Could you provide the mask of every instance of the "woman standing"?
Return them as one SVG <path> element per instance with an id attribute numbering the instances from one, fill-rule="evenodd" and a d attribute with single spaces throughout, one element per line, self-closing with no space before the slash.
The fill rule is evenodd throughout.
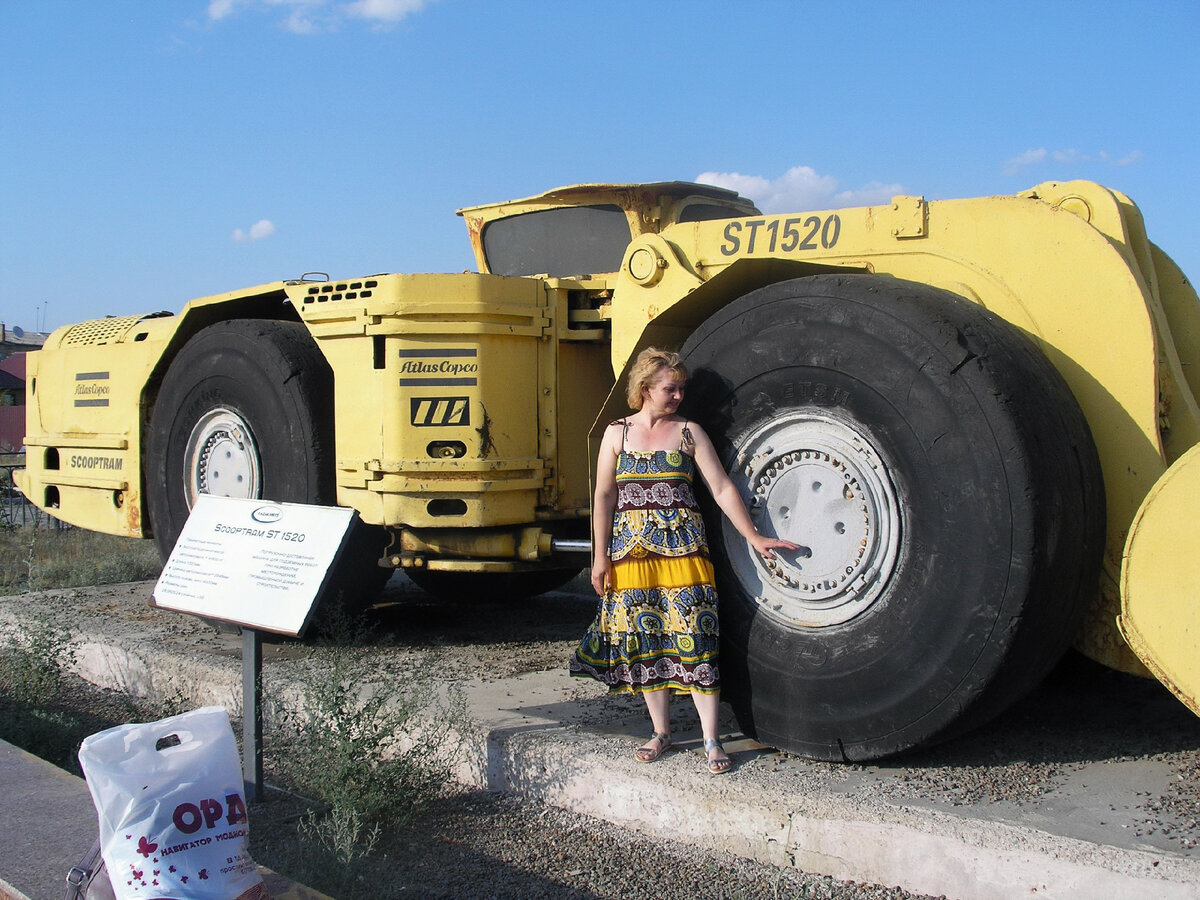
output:
<path id="1" fill-rule="evenodd" d="M 773 559 L 772 549 L 798 549 L 796 544 L 759 535 L 703 428 L 676 415 L 688 374 L 679 354 L 650 347 L 640 353 L 630 372 L 626 399 L 634 414 L 607 426 L 599 451 L 593 512 L 594 561 L 590 581 L 601 599 L 599 611 L 571 661 L 571 675 L 594 677 L 608 685 L 610 692 L 639 692 L 645 699 L 653 727 L 652 737 L 636 753 L 637 760 L 651 763 L 670 747 L 669 692 L 690 693 L 699 715 L 709 772 L 722 775 L 732 764 L 718 740 L 720 674 L 718 667 L 719 633 L 713 568 L 708 556 L 704 524 L 691 487 L 697 469 L 715 502 L 757 553 Z"/>

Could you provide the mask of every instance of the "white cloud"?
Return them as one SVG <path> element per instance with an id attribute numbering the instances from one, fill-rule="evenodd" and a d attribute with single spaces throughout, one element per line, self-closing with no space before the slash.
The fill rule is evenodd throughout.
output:
<path id="1" fill-rule="evenodd" d="M 1089 157 L 1077 150 L 1072 149 L 1066 150 L 1056 150 L 1052 155 L 1055 162 L 1066 163 L 1085 162 L 1089 161 Z"/>
<path id="2" fill-rule="evenodd" d="M 1030 149 L 1021 154 L 1006 161 L 1004 168 L 1004 174 L 1016 174 L 1026 167 L 1043 162 L 1047 156 L 1047 152 L 1045 148 L 1040 148 L 1036 149 Z"/>
<path id="3" fill-rule="evenodd" d="M 210 21 L 222 20 L 243 9 L 251 8 L 282 13 L 281 28 L 292 33 L 306 35 L 336 30 L 344 19 L 362 20 L 381 30 L 396 24 L 409 15 L 419 12 L 435 0 L 352 0 L 346 3 L 335 0 L 208 0 L 207 15 Z"/>
<path id="4" fill-rule="evenodd" d="M 207 14 L 210 19 L 215 21 L 224 18 L 233 12 L 237 0 L 211 0 L 207 9 Z"/>
<path id="5" fill-rule="evenodd" d="M 236 242 L 250 242 L 262 240 L 273 235 L 276 231 L 276 227 L 270 220 L 262 219 L 252 225 L 248 231 L 244 231 L 240 228 L 233 230 L 232 239 Z"/>
<path id="6" fill-rule="evenodd" d="M 1003 167 L 1004 175 L 1016 175 L 1022 173 L 1025 169 L 1042 164 L 1048 160 L 1064 165 L 1076 165 L 1097 162 L 1112 166 L 1122 167 L 1135 164 L 1141 160 L 1143 155 L 1139 149 L 1116 158 L 1104 151 L 1100 151 L 1094 155 L 1072 148 L 1049 151 L 1044 148 L 1027 150 L 1023 153 L 1006 161 Z"/>
<path id="7" fill-rule="evenodd" d="M 354 0 L 343 7 L 348 17 L 370 20 L 380 23 L 393 24 L 414 13 L 420 12 L 427 4 L 429 0 Z"/>
<path id="8" fill-rule="evenodd" d="M 839 192 L 834 196 L 835 206 L 866 206 L 890 203 L 894 197 L 907 193 L 903 185 L 897 183 L 885 184 L 877 181 L 873 181 L 856 190 L 848 190 Z"/>
<path id="9" fill-rule="evenodd" d="M 889 202 L 893 196 L 904 193 L 903 186 L 874 181 L 854 190 L 838 190 L 838 180 L 830 175 L 820 175 L 810 166 L 796 166 L 774 179 L 756 175 L 745 175 L 735 172 L 704 172 L 696 177 L 696 181 L 734 190 L 753 201 L 765 214 L 810 209 L 825 209 L 846 206 L 872 205 Z"/>
<path id="10" fill-rule="evenodd" d="M 315 34 L 332 26 L 325 22 L 319 22 L 310 15 L 307 5 L 290 12 L 284 22 L 284 29 L 290 33 L 304 35 Z"/>
<path id="11" fill-rule="evenodd" d="M 1110 158 L 1108 154 L 1101 152 L 1101 158 L 1112 165 L 1119 167 L 1129 166 L 1141 161 L 1143 154 L 1141 150 L 1135 150 L 1119 158 L 1115 159 Z"/>

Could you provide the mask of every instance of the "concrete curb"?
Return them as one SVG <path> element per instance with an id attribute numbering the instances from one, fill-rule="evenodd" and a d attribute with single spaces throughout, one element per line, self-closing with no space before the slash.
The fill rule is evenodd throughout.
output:
<path id="1" fill-rule="evenodd" d="M 898 886 L 915 893 L 984 900 L 1009 900 L 1020 893 L 1052 898 L 1195 898 L 1200 896 L 1200 861 L 1067 839 L 1036 829 L 882 803 L 831 792 L 763 791 L 761 783 L 732 777 L 714 778 L 705 771 L 698 737 L 678 745 L 650 768 L 633 761 L 634 733 L 618 738 L 590 732 L 537 716 L 552 694 L 567 695 L 573 690 L 566 673 L 540 673 L 494 685 L 475 685 L 471 691 L 473 712 L 481 719 L 492 711 L 493 720 L 476 738 L 482 763 L 471 784 L 516 794 L 667 838 L 736 854 L 759 861 L 848 880 Z M 726 748 L 741 767 L 767 748 L 745 738 L 726 741 Z M 506 721 L 495 721 L 495 712 L 504 712 L 501 695 L 521 698 Z M 513 712 L 525 716 L 520 723 L 511 722 Z"/>

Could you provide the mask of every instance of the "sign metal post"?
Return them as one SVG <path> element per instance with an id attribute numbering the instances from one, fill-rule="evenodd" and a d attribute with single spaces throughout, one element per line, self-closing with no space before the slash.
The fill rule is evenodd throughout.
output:
<path id="1" fill-rule="evenodd" d="M 263 799 L 264 760 L 262 743 L 263 737 L 262 708 L 262 633 L 255 629 L 243 629 L 242 667 L 243 685 L 243 765 L 244 787 L 247 800 L 259 801 Z"/>

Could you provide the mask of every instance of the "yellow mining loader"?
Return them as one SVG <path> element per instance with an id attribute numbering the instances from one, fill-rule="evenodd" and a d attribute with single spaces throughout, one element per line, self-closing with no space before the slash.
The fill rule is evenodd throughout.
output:
<path id="1" fill-rule="evenodd" d="M 674 183 L 569 186 L 521 200 L 462 209 L 480 272 L 461 274 L 386 274 L 334 281 L 316 273 L 192 301 L 180 312 L 104 318 L 58 329 L 29 361 L 27 465 L 17 482 L 32 502 L 71 524 L 121 535 L 152 536 L 168 554 L 198 493 L 347 506 L 359 514 L 343 585 L 364 599 L 398 566 L 432 593 L 512 596 L 548 590 L 580 571 L 589 548 L 589 459 L 604 424 L 626 412 L 620 382 L 630 359 L 646 344 L 680 348 L 692 372 L 683 413 L 708 429 L 761 531 L 794 540 L 802 549 L 764 563 L 714 514 L 709 533 L 721 590 L 724 689 L 744 729 L 765 743 L 817 758 L 867 760 L 956 735 L 996 714 L 1037 683 L 1071 643 L 1107 666 L 1155 675 L 1196 712 L 1200 682 L 1200 571 L 1194 498 L 1200 495 L 1200 304 L 1182 272 L 1146 235 L 1139 209 L 1124 195 L 1089 182 L 1045 183 L 1015 196 L 938 201 L 902 195 L 886 205 L 765 216 L 737 193 L 698 184 Z"/>

